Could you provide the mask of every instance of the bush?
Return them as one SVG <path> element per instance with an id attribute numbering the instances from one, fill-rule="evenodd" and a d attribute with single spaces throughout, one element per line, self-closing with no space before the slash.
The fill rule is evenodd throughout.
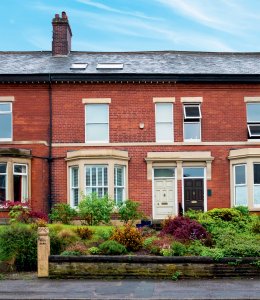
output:
<path id="1" fill-rule="evenodd" d="M 65 251 L 61 253 L 61 255 L 64 255 L 64 252 L 66 253 L 65 255 L 83 255 L 87 254 L 87 248 L 85 244 L 81 242 L 77 242 L 75 243 L 70 245 L 66 247 Z M 70 253 L 75 253 L 73 254 L 68 254 Z"/>
<path id="2" fill-rule="evenodd" d="M 93 235 L 93 231 L 90 229 L 86 227 L 77 227 L 75 230 L 76 234 L 82 239 L 91 239 L 92 235 Z"/>
<path id="3" fill-rule="evenodd" d="M 157 237 L 154 236 L 146 238 L 143 242 L 143 246 L 144 248 L 149 250 L 151 247 L 154 241 L 158 239 Z"/>
<path id="4" fill-rule="evenodd" d="M 98 230 L 97 235 L 102 239 L 105 241 L 110 239 L 113 233 L 113 229 L 111 228 L 107 229 Z"/>
<path id="5" fill-rule="evenodd" d="M 118 211 L 120 218 L 120 220 L 126 223 L 130 222 L 131 225 L 138 219 L 142 217 L 143 215 L 142 213 L 138 211 L 140 204 L 141 203 L 130 200 L 126 200 L 125 202 L 121 204 Z"/>
<path id="6" fill-rule="evenodd" d="M 58 255 L 63 251 L 65 250 L 66 245 L 64 241 L 65 240 L 63 240 L 57 236 L 57 232 L 55 230 L 51 229 L 50 229 L 49 233 L 50 239 L 50 254 L 53 255 Z"/>
<path id="7" fill-rule="evenodd" d="M 59 255 L 64 256 L 81 256 L 82 254 L 80 252 L 76 251 L 70 251 L 66 250 L 64 251 Z"/>
<path id="8" fill-rule="evenodd" d="M 151 244 L 149 248 L 151 253 L 155 255 L 162 255 L 162 250 L 164 249 L 168 249 L 172 248 L 169 246 L 171 245 L 173 241 L 173 237 L 169 235 L 165 235 L 158 238 L 154 239 Z"/>
<path id="9" fill-rule="evenodd" d="M 242 218 L 242 214 L 239 209 L 233 208 L 216 208 L 204 213 L 207 215 L 208 215 L 214 219 L 217 220 L 219 219 L 225 221 L 237 221 Z"/>
<path id="10" fill-rule="evenodd" d="M 112 211 L 113 213 L 114 205 L 114 201 L 110 199 L 107 195 L 103 197 L 102 198 L 98 197 L 96 193 L 93 193 L 93 194 L 85 196 L 81 202 L 79 204 L 79 214 L 82 219 L 89 225 L 97 225 L 101 223 L 101 222 L 106 223 L 110 222 Z"/>
<path id="11" fill-rule="evenodd" d="M 186 254 L 187 250 L 185 245 L 179 242 L 176 241 L 172 243 L 171 246 L 172 251 L 172 255 L 177 256 L 184 256 Z"/>
<path id="12" fill-rule="evenodd" d="M 139 250 L 142 246 L 143 239 L 142 238 L 141 233 L 137 228 L 133 227 L 128 224 L 124 227 L 115 229 L 115 230 L 111 238 L 111 240 L 117 241 L 119 243 L 123 245 L 127 248 L 128 251 L 135 251 Z"/>
<path id="13" fill-rule="evenodd" d="M 172 237 L 178 241 L 185 242 L 187 242 L 195 240 L 201 240 L 208 244 L 211 243 L 211 239 L 205 228 L 195 220 L 192 220 L 186 217 L 176 217 L 174 218 L 168 218 L 168 219 L 164 221 L 163 228 L 161 232 L 161 235 L 169 234 L 174 236 Z"/>
<path id="14" fill-rule="evenodd" d="M 88 252 L 92 255 L 96 255 L 100 254 L 100 249 L 97 247 L 90 247 L 88 250 Z"/>
<path id="15" fill-rule="evenodd" d="M 54 206 L 51 210 L 51 212 L 49 216 L 52 221 L 55 222 L 60 222 L 64 224 L 70 224 L 73 219 L 74 218 L 78 215 L 77 214 L 76 210 L 70 207 L 70 205 L 63 203 L 58 203 L 60 204 L 55 204 Z"/>
<path id="16" fill-rule="evenodd" d="M 7 261 L 14 261 L 15 268 L 19 271 L 35 271 L 37 267 L 37 232 L 28 227 L 19 225 L 13 225 L 8 227 L 0 232 L 0 260 Z"/>
<path id="17" fill-rule="evenodd" d="M 31 210 L 31 208 L 27 206 L 23 206 L 22 203 L 13 202 L 17 205 L 13 205 L 8 206 L 9 210 L 9 215 L 11 223 L 18 222 L 27 224 L 36 222 L 39 219 L 44 220 L 46 223 L 48 220 L 48 216 L 44 213 Z"/>
<path id="18" fill-rule="evenodd" d="M 119 255 L 127 253 L 127 250 L 125 246 L 113 240 L 109 240 L 102 243 L 99 247 L 100 250 L 102 254 L 109 255 Z"/>

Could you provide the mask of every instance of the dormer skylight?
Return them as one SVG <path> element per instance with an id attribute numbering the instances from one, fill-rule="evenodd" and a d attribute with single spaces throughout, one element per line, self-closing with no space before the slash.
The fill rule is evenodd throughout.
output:
<path id="1" fill-rule="evenodd" d="M 96 69 L 123 69 L 124 65 L 123 63 L 98 63 L 96 67 Z"/>
<path id="2" fill-rule="evenodd" d="M 86 63 L 72 63 L 71 67 L 70 68 L 70 69 L 75 70 L 85 70 L 87 68 L 88 64 Z"/>

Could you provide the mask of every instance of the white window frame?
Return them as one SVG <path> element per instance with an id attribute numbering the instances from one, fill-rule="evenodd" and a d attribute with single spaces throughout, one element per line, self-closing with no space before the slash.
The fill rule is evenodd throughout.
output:
<path id="1" fill-rule="evenodd" d="M 110 134 L 109 129 L 110 129 L 109 122 L 109 104 L 105 103 L 88 103 L 90 104 L 85 104 L 85 143 L 109 143 L 109 138 Z M 106 106 L 107 108 L 107 122 L 97 123 L 88 123 L 87 118 L 87 107 L 92 105 L 101 106 Z M 87 125 L 90 124 L 107 124 L 107 139 L 105 140 L 96 140 L 98 141 L 89 140 L 87 137 Z"/>
<path id="2" fill-rule="evenodd" d="M 79 205 L 80 200 L 79 195 L 79 166 L 71 166 L 69 167 L 70 177 L 70 203 L 71 207 L 77 207 L 78 205 L 75 205 L 74 197 L 73 196 L 75 192 L 75 190 L 77 190 L 78 196 L 78 203 Z M 73 169 L 77 169 L 78 173 L 78 185 L 76 186 L 73 185 L 74 181 L 73 180 Z"/>
<path id="3" fill-rule="evenodd" d="M 84 167 L 85 171 L 84 173 L 85 187 L 85 195 L 89 195 L 93 193 L 94 192 L 88 193 L 87 190 L 88 188 L 92 190 L 92 189 L 96 189 L 96 192 L 95 192 L 98 196 L 98 189 L 101 188 L 102 188 L 102 197 L 106 195 L 105 193 L 105 189 L 107 189 L 107 195 L 109 192 L 109 165 L 101 165 L 97 164 L 91 165 L 86 164 Z M 98 183 L 98 176 L 96 172 L 96 185 L 93 185 L 92 182 L 92 168 L 101 168 L 99 167 L 108 169 L 107 170 L 107 185 L 104 185 L 104 171 L 102 171 L 102 186 L 99 186 Z M 90 168 L 90 186 L 87 186 L 86 184 L 87 168 Z"/>
<path id="4" fill-rule="evenodd" d="M 201 142 L 202 138 L 201 126 L 201 122 L 202 116 L 201 111 L 200 104 L 197 103 L 193 104 L 188 104 L 184 103 L 183 106 L 183 138 L 184 142 Z M 185 124 L 199 124 L 199 132 L 200 138 L 198 139 L 191 139 L 193 138 L 187 139 L 185 137 Z M 195 106 L 199 108 L 199 117 L 187 117 L 186 112 L 186 107 L 193 107 Z M 199 121 L 192 121 L 192 118 L 193 119 L 199 119 Z M 191 121 L 187 121 L 187 120 L 191 120 Z"/>
<path id="5" fill-rule="evenodd" d="M 10 138 L 2 138 L 0 137 L 0 141 L 12 141 L 13 139 L 13 114 L 12 103 L 10 102 L 0 102 L 0 104 L 9 104 L 10 106 L 10 111 L 0 111 L 0 115 L 5 115 L 10 114 L 11 116 L 11 134 Z M 1 136 L 1 127 L 0 129 L 0 134 Z"/>
<path id="6" fill-rule="evenodd" d="M 237 205 L 236 196 L 236 187 L 240 187 L 245 186 L 246 190 L 246 196 L 247 194 L 246 202 L 246 206 L 248 206 L 248 199 L 247 188 L 248 190 L 247 181 L 247 165 L 243 163 L 239 164 L 237 164 L 233 165 L 233 183 L 234 191 L 233 189 L 234 197 L 234 206 L 239 206 L 241 205 Z M 245 183 L 243 184 L 236 184 L 236 167 L 238 167 L 239 166 L 244 166 L 245 170 Z"/>
<path id="7" fill-rule="evenodd" d="M 174 142 L 174 122 L 173 118 L 174 114 L 174 108 L 173 103 L 172 103 L 159 102 L 155 103 L 155 128 L 156 142 Z M 157 110 L 159 105 L 171 105 L 171 122 L 159 122 L 157 120 Z M 171 123 L 171 133 L 172 139 L 168 140 L 164 140 L 160 139 L 158 135 L 157 134 L 157 124 L 169 124 Z"/>
<path id="8" fill-rule="evenodd" d="M 125 192 L 126 178 L 125 173 L 126 175 L 125 169 L 126 171 L 126 167 L 122 165 L 114 165 L 114 200 L 116 205 L 118 205 L 117 193 L 116 190 L 118 189 L 122 189 L 122 203 L 124 203 L 126 199 L 125 198 Z M 122 169 L 123 175 L 123 185 L 121 185 L 121 186 L 117 184 L 117 169 Z"/>
<path id="9" fill-rule="evenodd" d="M 200 104 L 192 104 L 194 105 L 190 104 L 184 104 L 183 106 L 184 114 L 184 118 L 187 119 L 201 119 L 201 113 Z M 191 117 L 187 116 L 186 112 L 186 108 L 189 107 L 198 107 L 199 111 L 199 115 L 198 117 L 194 116 L 196 117 Z"/>
<path id="10" fill-rule="evenodd" d="M 260 162 L 253 162 L 253 183 L 252 181 L 253 187 L 253 207 L 256 208 L 260 208 L 260 204 L 256 204 L 255 201 L 254 197 L 255 193 L 255 186 L 260 186 L 260 184 L 255 184 L 254 181 L 255 180 L 254 175 L 254 165 L 258 165 L 256 164 L 260 165 Z"/>
<path id="11" fill-rule="evenodd" d="M 9 195 L 8 194 L 8 164 L 4 162 L 0 162 L 0 165 L 4 165 L 6 166 L 6 170 L 5 173 L 0 173 L 0 175 L 5 175 L 5 198 L 4 202 L 5 201 L 7 200 Z"/>
<path id="12" fill-rule="evenodd" d="M 25 199 L 21 199 L 21 203 L 24 203 L 28 201 L 29 197 L 29 181 L 28 170 L 28 166 L 27 164 L 17 163 L 13 163 L 13 176 L 16 175 L 23 176 L 21 177 L 26 177 L 26 192 L 27 198 Z M 15 172 L 15 170 L 14 172 L 15 166 L 25 166 L 26 170 L 26 172 L 24 173 Z M 14 185 L 13 188 L 14 190 Z M 16 200 L 15 198 L 14 200 Z"/>

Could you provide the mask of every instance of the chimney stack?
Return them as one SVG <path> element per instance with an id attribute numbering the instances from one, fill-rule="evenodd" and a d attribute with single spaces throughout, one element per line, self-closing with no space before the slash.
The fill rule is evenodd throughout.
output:
<path id="1" fill-rule="evenodd" d="M 68 20 L 68 16 L 67 18 L 66 12 L 62 12 L 62 14 L 60 18 L 59 14 L 55 14 L 55 18 L 53 18 L 52 22 L 53 30 L 52 51 L 52 56 L 66 56 L 70 53 L 71 49 L 71 41 L 72 33 Z"/>

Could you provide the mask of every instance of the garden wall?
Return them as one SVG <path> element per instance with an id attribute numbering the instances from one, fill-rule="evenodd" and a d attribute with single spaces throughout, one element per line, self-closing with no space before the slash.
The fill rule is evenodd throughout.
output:
<path id="1" fill-rule="evenodd" d="M 144 256 L 49 256 L 49 278 L 86 278 L 90 279 L 101 278 L 150 278 L 159 279 L 198 278 L 233 277 L 260 277 L 259 259 L 255 258 L 224 258 L 217 260 L 207 257 L 166 257 Z"/>

